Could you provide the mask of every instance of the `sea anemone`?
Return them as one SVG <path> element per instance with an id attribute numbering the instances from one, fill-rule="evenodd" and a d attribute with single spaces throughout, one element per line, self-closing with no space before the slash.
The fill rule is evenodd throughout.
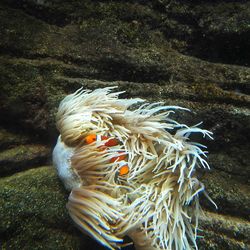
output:
<path id="1" fill-rule="evenodd" d="M 136 249 L 151 250 L 180 250 L 197 249 L 196 241 L 199 215 L 201 211 L 199 203 L 199 195 L 204 189 L 204 185 L 196 178 L 195 169 L 199 167 L 210 169 L 205 159 L 207 153 L 202 150 L 205 146 L 188 140 L 191 133 L 199 133 L 212 139 L 211 132 L 198 128 L 198 125 L 189 127 L 170 118 L 171 113 L 178 109 L 184 109 L 176 106 L 165 106 L 161 103 L 154 103 L 150 104 L 141 99 L 118 99 L 120 92 L 112 92 L 113 86 L 92 91 L 80 89 L 64 98 L 60 104 L 56 118 L 56 124 L 60 134 L 53 153 L 53 162 L 66 188 L 71 191 L 67 205 L 70 216 L 79 228 L 81 230 L 111 249 L 116 249 L 123 246 L 123 239 L 127 234 L 132 240 Z"/>

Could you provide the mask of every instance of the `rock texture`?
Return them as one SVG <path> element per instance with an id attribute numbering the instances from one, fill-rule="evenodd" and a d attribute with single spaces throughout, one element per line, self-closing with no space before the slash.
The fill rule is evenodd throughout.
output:
<path id="1" fill-rule="evenodd" d="M 176 117 L 182 121 L 191 125 L 203 121 L 203 127 L 214 132 L 214 140 L 207 142 L 210 154 L 209 159 L 212 171 L 199 173 L 205 184 L 208 193 L 218 206 L 218 211 L 205 199 L 201 201 L 207 216 L 201 219 L 202 237 L 199 241 L 200 249 L 213 250 L 222 249 L 243 250 L 250 249 L 250 190 L 249 186 L 250 168 L 250 67 L 250 1 L 182 1 L 174 0 L 88 1 L 4 0 L 0 4 L 0 176 L 0 245 L 5 249 L 104 249 L 95 242 L 79 233 L 74 227 L 67 214 L 65 206 L 68 194 L 63 189 L 51 165 L 51 152 L 57 136 L 54 120 L 55 111 L 63 96 L 74 91 L 81 86 L 92 89 L 99 87 L 117 85 L 120 90 L 126 90 L 125 97 L 141 97 L 151 101 L 163 101 L 167 104 L 188 107 L 194 112 L 177 112 Z"/>

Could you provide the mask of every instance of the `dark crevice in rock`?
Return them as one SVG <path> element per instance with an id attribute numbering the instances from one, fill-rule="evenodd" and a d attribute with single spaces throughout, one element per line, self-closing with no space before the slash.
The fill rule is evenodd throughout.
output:
<path id="1" fill-rule="evenodd" d="M 48 145 L 53 145 L 56 140 L 57 132 L 55 127 L 51 128 L 47 128 L 49 127 L 48 123 L 45 128 L 39 128 L 39 124 L 35 125 L 38 127 L 34 128 L 34 124 L 32 124 L 32 121 L 24 117 L 20 117 L 18 121 L 15 119 L 19 118 L 14 114 L 16 113 L 10 114 L 10 113 L 3 110 L 1 110 L 0 113 L 2 117 L 0 125 L 8 129 L 15 131 L 22 131 L 18 133 L 23 136 L 28 135 L 30 143 L 39 142 L 45 145 L 50 146 Z"/>
<path id="2" fill-rule="evenodd" d="M 162 94 L 163 95 L 161 96 L 171 100 L 172 98 L 173 100 L 176 99 L 185 100 L 193 102 L 197 102 L 207 104 L 209 105 L 214 104 L 232 104 L 236 106 L 237 107 L 248 107 L 250 103 L 246 103 L 246 100 L 233 100 L 230 98 L 223 98 L 210 97 L 212 98 L 207 97 L 207 98 L 196 96 L 183 96 L 183 94 L 181 92 L 178 96 L 178 92 L 177 94 L 176 92 L 174 96 L 170 94 L 166 93 Z"/>
<path id="3" fill-rule="evenodd" d="M 182 1 L 179 8 L 178 5 L 178 1 L 170 1 L 167 9 L 166 10 L 167 16 L 160 28 L 168 39 L 176 39 L 185 42 L 186 46 L 182 51 L 183 54 L 190 55 L 208 61 L 217 63 L 234 64 L 248 66 L 250 62 L 249 60 L 250 52 L 249 42 L 250 36 L 250 32 L 243 29 L 246 28 L 250 18 L 249 14 L 246 10 L 243 14 L 239 14 L 242 10 L 246 9 L 249 4 L 247 1 L 237 1 L 237 3 L 228 1 L 223 1 L 212 4 L 206 1 L 193 3 L 191 5 L 190 1 Z M 232 27 L 229 26 L 231 21 Z M 244 5 L 245 2 L 247 6 Z"/>
<path id="4" fill-rule="evenodd" d="M 241 94 L 250 95 L 250 80 L 249 83 L 245 83 L 231 84 L 230 85 L 226 83 L 221 83 L 220 86 L 223 90 L 232 91 L 232 92 L 240 95 Z"/>
<path id="5" fill-rule="evenodd" d="M 51 57 L 51 55 L 38 53 L 29 53 L 28 51 L 22 50 L 17 49 L 12 47 L 3 47 L 1 48 L 0 49 L 0 56 L 2 56 L 19 59 L 40 61 L 45 60 L 49 60 L 58 61 L 58 63 L 62 62 L 63 63 L 70 65 L 74 64 L 78 66 L 78 67 L 82 66 L 86 66 L 86 65 L 88 62 L 88 60 L 74 58 L 68 55 L 59 56 L 55 56 Z"/>
<path id="6" fill-rule="evenodd" d="M 8 126 L 4 126 L 0 127 L 0 151 L 3 150 L 4 150 L 17 146 L 24 144 L 31 144 L 33 141 L 33 143 L 36 141 L 35 138 L 30 138 L 30 134 L 23 134 L 25 133 L 20 134 L 20 131 L 15 129 L 15 130 L 12 129 Z"/>
<path id="7" fill-rule="evenodd" d="M 209 248 L 208 244 L 204 244 L 203 239 L 198 239 L 199 245 L 202 245 L 198 248 L 201 250 L 214 249 L 226 250 L 230 248 L 231 249 L 246 249 L 247 245 L 243 243 L 242 242 L 240 239 L 236 239 L 228 236 L 224 234 L 220 234 L 215 241 L 214 243 L 213 241 L 213 247 L 215 248 Z M 213 229 L 205 229 L 204 232 L 204 238 L 206 238 L 211 240 L 215 238 L 215 234 Z"/>
<path id="8" fill-rule="evenodd" d="M 6 5 L 7 6 L 14 9 L 24 11 L 26 14 L 31 16 L 39 20 L 39 19 L 49 24 L 59 26 L 57 27 L 62 27 L 66 25 L 71 21 L 67 20 L 67 15 L 64 13 L 57 10 L 55 14 L 54 9 L 46 5 L 46 1 L 44 1 L 45 5 L 43 5 L 41 0 L 41 5 L 39 5 L 39 1 L 18 1 L 12 0 L 8 1 L 4 0 L 3 1 Z"/>
<path id="9" fill-rule="evenodd" d="M 22 144 L 24 145 L 17 146 L 0 152 L 0 172 L 2 177 L 13 175 L 15 173 L 27 170 L 27 169 L 34 168 L 45 165 L 51 163 L 51 149 L 43 145 L 35 144 L 27 144 L 29 145 Z"/>
<path id="10" fill-rule="evenodd" d="M 213 205 L 206 197 L 201 196 L 201 203 L 202 207 L 207 209 L 209 211 L 215 212 L 227 216 L 233 216 L 236 218 L 241 218 L 245 219 L 249 221 L 250 217 L 249 216 L 249 212 L 250 198 L 247 192 L 248 188 L 248 184 L 243 184 L 235 180 L 233 176 L 222 173 L 217 171 L 213 171 L 203 176 L 201 180 L 206 187 L 206 191 L 210 197 L 215 203 L 219 209 L 215 209 Z"/>
<path id="11" fill-rule="evenodd" d="M 211 165 L 210 163 L 210 167 L 215 170 L 221 172 L 231 175 L 232 175 L 239 180 L 239 179 L 244 178 L 242 179 L 246 179 L 246 176 L 245 173 L 237 172 L 238 173 L 233 173 L 229 170 L 225 170 L 224 168 L 221 168 L 217 166 L 211 166 Z M 248 180 L 245 180 L 245 181 L 246 182 Z"/>
<path id="12" fill-rule="evenodd" d="M 227 238 L 226 239 L 226 241 L 233 240 L 234 240 L 239 243 L 241 243 L 241 241 L 246 240 L 247 240 L 246 236 L 244 235 L 236 235 L 238 236 L 233 235 L 233 231 L 232 233 L 228 232 L 230 233 L 224 232 L 225 233 L 220 232 L 220 236 L 223 237 Z M 205 234 L 210 233 L 214 233 L 214 229 L 212 228 L 206 228 L 204 229 L 205 233 Z"/>
<path id="13" fill-rule="evenodd" d="M 217 213 L 213 213 L 206 211 L 205 210 L 205 215 L 201 217 L 200 224 L 202 229 L 204 230 L 205 234 L 208 232 L 214 233 L 215 227 L 221 235 L 232 239 L 236 241 L 241 242 L 247 243 L 248 241 L 248 236 L 250 228 L 249 223 L 249 221 L 238 217 L 219 215 Z"/>
<path id="14" fill-rule="evenodd" d="M 35 159 L 41 161 L 38 163 L 35 162 L 37 161 L 32 162 L 32 161 L 27 165 L 17 164 L 16 166 L 19 168 L 8 169 L 6 172 L 1 172 L 1 177 L 6 178 L 6 177 L 10 177 L 14 175 L 22 172 L 25 171 L 32 169 L 40 168 L 44 165 L 42 164 L 51 164 L 51 160 L 40 158 L 42 159 Z M 7 166 L 11 168 L 11 167 L 7 161 L 6 164 L 3 166 Z M 19 169 L 20 166 L 21 169 Z M 2 168 L 1 164 L 0 165 Z"/>
<path id="15" fill-rule="evenodd" d="M 203 208 L 209 211 L 210 212 L 216 212 L 221 215 L 228 216 L 234 216 L 235 218 L 244 219 L 247 221 L 250 221 L 248 209 L 246 208 L 239 210 L 241 207 L 240 205 L 236 206 L 232 206 L 229 201 L 219 201 L 213 198 L 212 199 L 218 207 L 217 211 L 211 204 L 207 204 L 210 202 L 206 201 L 204 201 L 201 197 L 200 203 L 202 208 Z M 228 207 L 231 207 L 231 209 L 228 209 Z M 223 206 L 221 205 L 223 202 Z M 238 211 L 240 210 L 240 212 Z M 213 231 L 215 231 L 214 229 Z"/>
<path id="16" fill-rule="evenodd" d="M 0 126 L 3 127 L 10 129 L 14 131 L 22 130 L 22 135 L 28 135 L 30 139 L 28 140 L 32 143 L 33 142 L 39 142 L 45 145 L 49 146 L 54 144 L 56 140 L 57 136 L 57 132 L 55 127 L 51 128 L 47 128 L 49 127 L 48 123 L 45 128 L 37 128 L 39 127 L 34 128 L 34 126 L 31 121 L 27 120 L 25 120 L 23 116 L 20 120 L 16 121 L 17 116 L 16 118 L 15 114 L 10 114 L 10 113 L 3 110 L 1 110 L 0 113 L 3 118 L 1 119 Z"/>
<path id="17" fill-rule="evenodd" d="M 50 56 L 45 54 L 27 53 L 26 51 L 12 47 L 7 47 L 1 47 L 0 50 L 0 56 L 6 56 L 11 58 L 24 59 L 37 59 L 35 60 L 50 58 Z"/>
<path id="18" fill-rule="evenodd" d="M 39 129 L 35 129 L 31 124 L 28 124 L 22 121 L 22 119 L 18 120 L 16 115 L 3 110 L 0 110 L 0 113 L 2 117 L 0 123 L 0 127 L 5 129 L 8 132 L 16 134 L 16 136 L 18 136 L 26 138 L 24 144 L 30 143 L 33 144 L 37 142 L 47 146 L 51 145 L 51 141 L 55 139 L 56 138 L 54 127 L 53 131 Z M 2 147 L 0 143 L 0 150 L 7 147 L 8 149 L 8 142 L 7 142 L 3 145 L 7 145 Z M 12 145 L 19 145 L 16 143 Z M 51 138 L 51 134 L 55 134 L 52 136 Z"/>
<path id="19" fill-rule="evenodd" d="M 202 34 L 202 29 L 189 43 L 190 45 L 188 49 L 184 54 L 191 55 L 198 58 L 211 62 L 218 63 L 232 64 L 246 66 L 250 65 L 249 57 L 250 59 L 250 47 L 249 43 L 250 37 L 250 32 L 245 32 L 245 34 L 228 34 L 226 35 Z"/>

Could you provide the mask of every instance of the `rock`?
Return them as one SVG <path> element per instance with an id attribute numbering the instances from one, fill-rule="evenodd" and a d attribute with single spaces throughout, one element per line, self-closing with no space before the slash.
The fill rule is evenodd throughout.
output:
<path id="1" fill-rule="evenodd" d="M 0 183 L 0 224 L 1 246 L 4 249 L 78 249 L 96 249 L 96 244 L 89 245 L 89 240 L 82 236 L 78 232 L 71 223 L 66 210 L 65 204 L 66 204 L 68 195 L 64 190 L 56 175 L 54 168 L 47 166 L 35 169 L 31 169 L 9 177 L 1 178 Z"/>
<path id="2" fill-rule="evenodd" d="M 47 162 L 50 157 L 51 150 L 47 147 L 43 145 L 21 145 L 15 147 L 11 149 L 3 150 L 5 151 L 0 152 L 0 171 L 1 175 L 4 175 L 9 174 L 15 172 L 24 170 L 32 166 L 33 167 L 41 165 Z"/>
<path id="3" fill-rule="evenodd" d="M 201 225 L 204 231 L 199 233 L 205 237 L 199 240 L 200 245 L 200 249 L 207 249 L 211 250 L 228 248 L 233 250 L 240 249 L 248 249 L 249 245 L 249 241 L 250 227 L 248 220 L 243 220 L 236 217 L 227 216 L 209 212 L 205 214 L 205 216 L 201 218 Z"/>
<path id="4" fill-rule="evenodd" d="M 239 180 L 235 179 L 233 175 L 227 174 L 224 172 L 219 172 L 214 170 L 211 173 L 207 173 L 201 178 L 206 187 L 208 193 L 216 204 L 217 204 L 218 208 L 217 212 L 224 214 L 229 214 L 234 216 L 238 216 L 245 219 L 249 220 L 250 218 L 249 210 L 250 206 L 250 195 L 248 191 L 249 187 L 247 184 L 240 183 Z M 204 204 L 209 210 L 214 209 L 210 204 Z"/>
<path id="5" fill-rule="evenodd" d="M 140 97 L 150 101 L 162 101 L 169 105 L 176 105 L 189 108 L 192 112 L 177 112 L 173 117 L 184 123 L 193 125 L 203 121 L 202 127 L 212 131 L 215 139 L 207 141 L 194 137 L 202 143 L 208 145 L 209 159 L 212 171 L 198 171 L 208 193 L 218 206 L 218 211 L 207 200 L 202 198 L 201 202 L 206 211 L 207 218 L 203 217 L 201 225 L 205 238 L 199 241 L 200 249 L 249 249 L 249 226 L 250 130 L 250 70 L 249 66 L 250 50 L 250 1 L 177 1 L 158 0 L 148 1 L 73 1 L 3 0 L 0 4 L 0 127 L 0 172 L 5 178 L 0 177 L 1 219 L 1 242 L 15 250 L 21 247 L 31 249 L 62 249 L 64 244 L 69 249 L 78 249 L 83 247 L 101 249 L 96 243 L 83 236 L 73 227 L 65 209 L 67 197 L 52 168 L 42 166 L 51 162 L 50 152 L 56 141 L 55 113 L 60 101 L 66 94 L 71 93 L 80 87 L 92 89 L 107 86 L 118 86 L 118 90 L 125 90 L 124 97 Z"/>
<path id="6" fill-rule="evenodd" d="M 7 149 L 13 147 L 13 146 L 18 145 L 25 144 L 29 142 L 29 137 L 24 135 L 18 134 L 11 132 L 7 131 L 6 129 L 0 128 L 0 149 Z"/>

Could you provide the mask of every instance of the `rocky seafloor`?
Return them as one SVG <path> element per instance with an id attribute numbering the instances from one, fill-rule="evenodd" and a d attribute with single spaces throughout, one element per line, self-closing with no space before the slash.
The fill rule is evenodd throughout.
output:
<path id="1" fill-rule="evenodd" d="M 58 136 L 55 126 L 55 112 L 60 101 L 65 95 L 81 87 L 92 89 L 107 86 L 118 86 L 118 90 L 126 90 L 124 97 L 139 97 L 152 101 L 162 101 L 169 105 L 176 105 L 190 108 L 193 112 L 178 112 L 175 118 L 190 125 L 203 121 L 202 127 L 214 132 L 214 140 L 207 141 L 211 171 L 202 171 L 200 175 L 208 193 L 218 206 L 218 209 L 201 197 L 206 216 L 201 217 L 200 226 L 204 237 L 198 240 L 199 249 L 214 250 L 245 250 L 250 248 L 250 95 L 250 1 L 210 1 L 206 0 L 194 1 L 177 0 L 127 1 L 88 0 L 84 1 L 2 0 L 0 4 L 0 180 L 0 249 L 105 249 L 96 242 L 80 233 L 74 226 L 69 217 L 65 206 L 68 195 L 59 181 L 51 162 L 51 152 Z"/>

